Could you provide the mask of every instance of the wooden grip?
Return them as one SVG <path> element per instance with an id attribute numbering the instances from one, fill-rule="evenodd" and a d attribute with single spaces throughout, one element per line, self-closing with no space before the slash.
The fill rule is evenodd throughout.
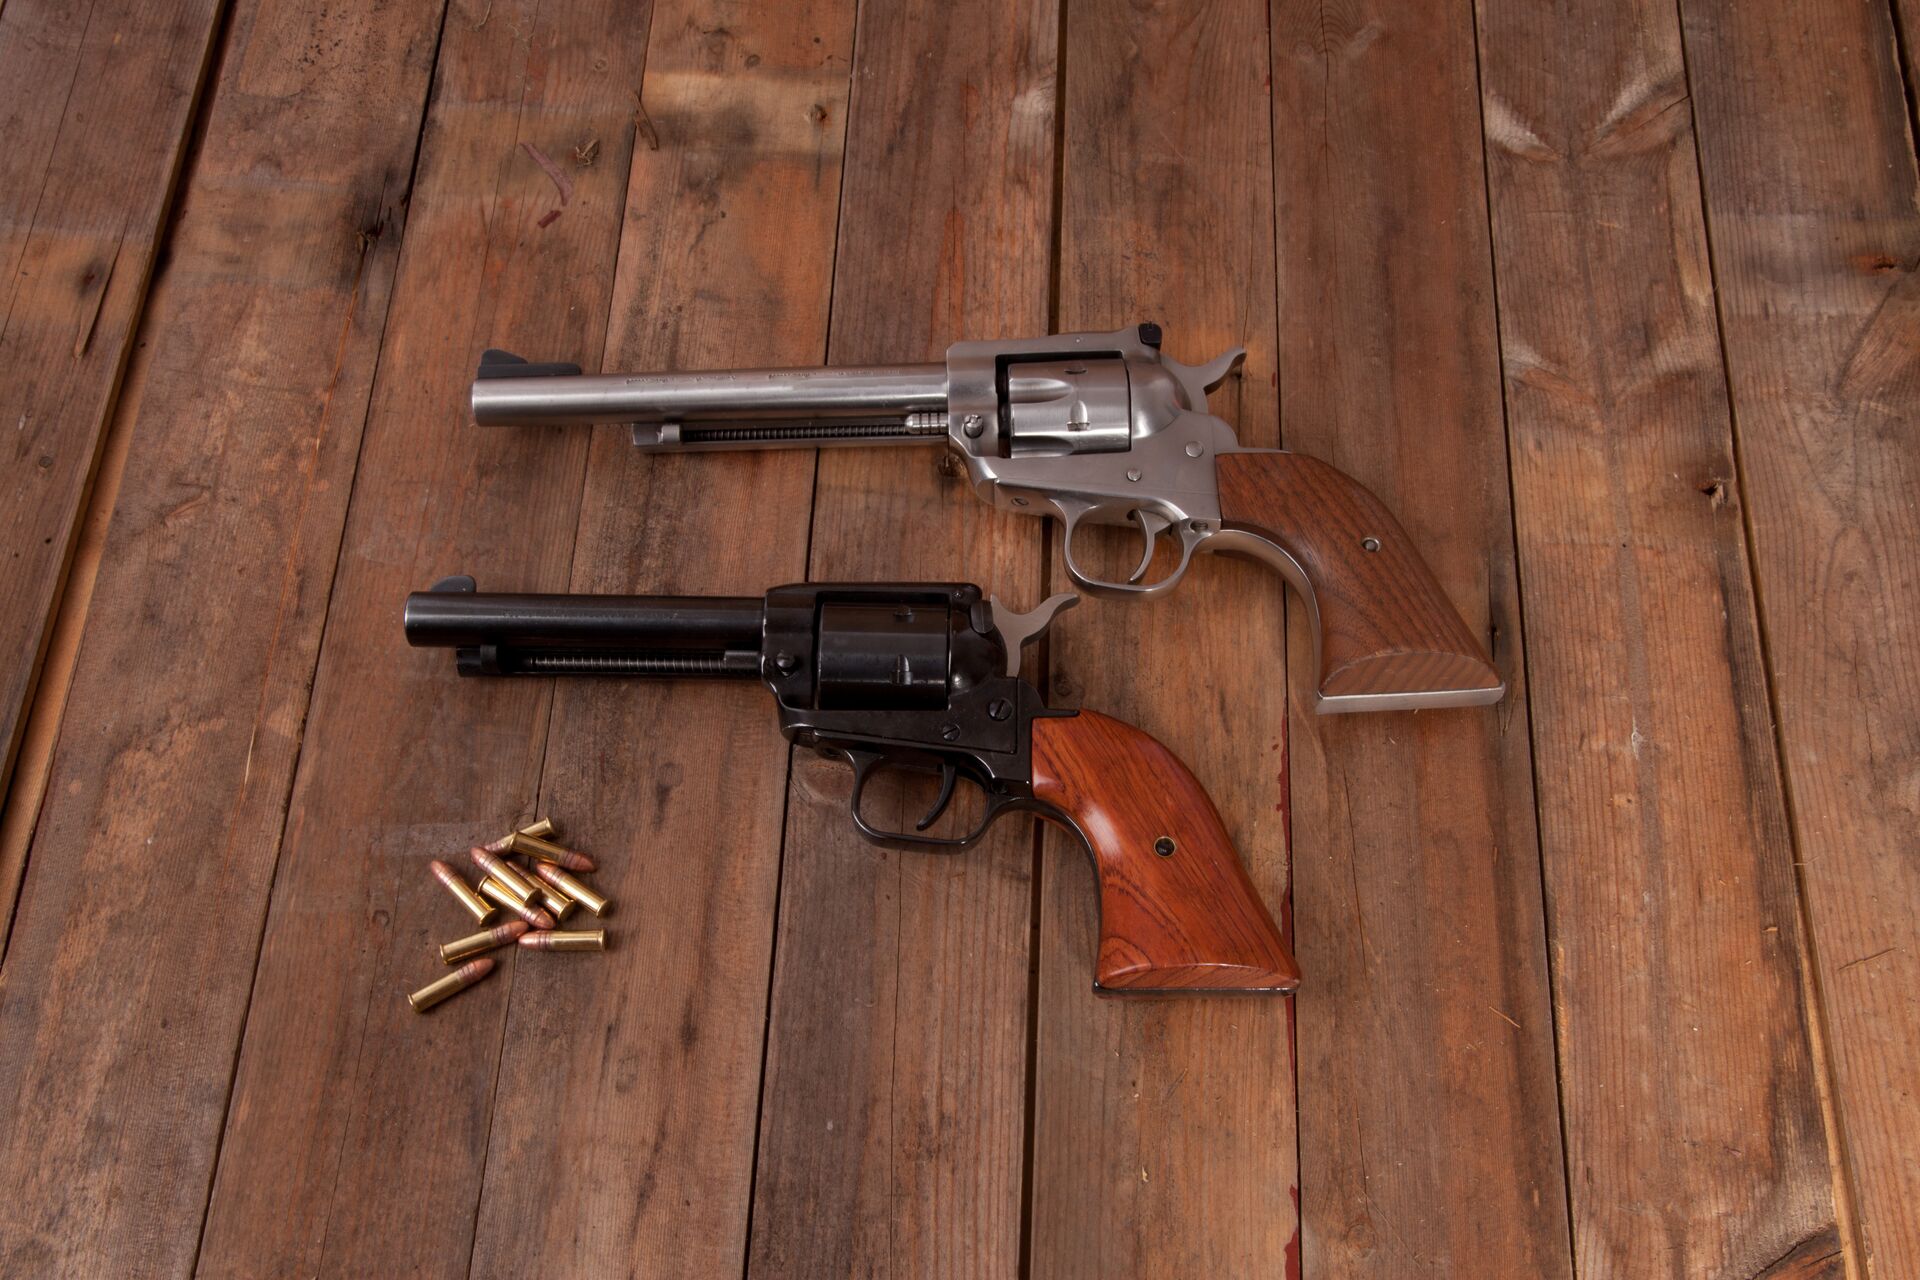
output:
<path id="1" fill-rule="evenodd" d="M 1400 525 L 1372 493 L 1341 471 L 1312 457 L 1284 452 L 1249 452 L 1219 456 L 1217 474 L 1224 528 L 1254 536 L 1283 554 L 1297 569 L 1317 619 L 1320 711 L 1484 704 L 1499 699 L 1505 686 L 1479 641 L 1467 627 Z"/>
<path id="2" fill-rule="evenodd" d="M 1095 712 L 1083 711 L 1073 716 L 1036 719 L 1032 729 L 1033 795 L 1068 816 L 1091 850 L 1100 895 L 1100 929 L 1095 986 L 1107 991 L 1293 991 L 1300 971 L 1245 871 L 1211 799 L 1184 764 L 1163 745 L 1140 729 Z"/>

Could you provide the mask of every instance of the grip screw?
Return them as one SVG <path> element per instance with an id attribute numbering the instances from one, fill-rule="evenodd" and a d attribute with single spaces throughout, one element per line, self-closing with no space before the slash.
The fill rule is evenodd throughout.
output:
<path id="1" fill-rule="evenodd" d="M 1374 537 L 1367 537 L 1362 540 L 1361 544 L 1364 550 L 1371 552 L 1377 552 L 1381 546 L 1380 540 Z"/>
<path id="2" fill-rule="evenodd" d="M 1154 850 L 1160 857 L 1171 857 L 1176 851 L 1176 843 L 1171 837 L 1161 836 L 1154 843 Z"/>

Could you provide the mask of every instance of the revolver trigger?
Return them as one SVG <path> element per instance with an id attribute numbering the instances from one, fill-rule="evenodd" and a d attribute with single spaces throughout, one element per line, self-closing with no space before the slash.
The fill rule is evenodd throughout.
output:
<path id="1" fill-rule="evenodd" d="M 928 812 L 915 823 L 916 832 L 924 832 L 936 822 L 948 806 L 954 793 L 958 770 L 952 762 L 943 762 L 941 768 L 941 781 L 939 793 Z"/>
<path id="2" fill-rule="evenodd" d="M 1144 544 L 1142 556 L 1137 566 L 1127 579 L 1128 584 L 1139 582 L 1145 575 L 1151 563 L 1158 535 L 1171 527 L 1171 522 L 1159 513 L 1145 508 L 1137 508 L 1130 513 L 1143 532 Z"/>

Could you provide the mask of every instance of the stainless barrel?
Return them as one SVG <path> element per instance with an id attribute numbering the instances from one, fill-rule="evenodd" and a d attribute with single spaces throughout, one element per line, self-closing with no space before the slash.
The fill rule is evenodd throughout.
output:
<path id="1" fill-rule="evenodd" d="M 947 370 L 942 363 L 889 366 L 796 368 L 637 374 L 483 377 L 472 383 L 472 415 L 479 425 L 559 425 L 579 423 L 815 423 L 873 419 L 882 422 L 904 422 L 909 414 L 944 412 L 947 406 Z"/>

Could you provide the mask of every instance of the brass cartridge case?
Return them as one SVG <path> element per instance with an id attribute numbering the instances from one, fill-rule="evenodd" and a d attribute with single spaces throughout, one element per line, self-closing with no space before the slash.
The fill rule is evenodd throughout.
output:
<path id="1" fill-rule="evenodd" d="M 537 892 L 535 884 L 526 874 L 499 855 L 491 853 L 478 845 L 469 850 L 472 860 L 492 878 L 513 892 L 523 903 Z"/>
<path id="2" fill-rule="evenodd" d="M 541 818 L 527 826 L 482 845 L 489 852 L 499 854 L 509 852 L 514 835 L 525 835 L 537 838 L 543 838 L 554 834 L 557 828 L 550 818 Z"/>
<path id="3" fill-rule="evenodd" d="M 586 855 L 525 832 L 517 832 L 508 838 L 510 851 L 543 862 L 556 865 L 573 872 L 593 872 L 596 868 L 596 863 Z"/>
<path id="4" fill-rule="evenodd" d="M 480 884 L 480 893 L 495 903 L 508 914 L 525 923 L 531 928 L 541 930 L 553 929 L 557 923 L 551 914 L 517 898 L 513 893 L 498 881 L 490 876 Z"/>
<path id="5" fill-rule="evenodd" d="M 519 945 L 530 948 L 554 951 L 604 951 L 606 947 L 606 933 L 604 929 L 589 930 L 529 932 L 519 938 Z"/>
<path id="6" fill-rule="evenodd" d="M 447 975 L 408 996 L 409 1002 L 416 1011 L 423 1013 L 439 1003 L 483 979 L 495 969 L 495 963 L 491 958 L 483 956 L 469 962 Z"/>
<path id="7" fill-rule="evenodd" d="M 442 961 L 450 965 L 491 950 L 511 944 L 529 929 L 523 921 L 513 920 L 442 945 L 439 949 Z"/>
<path id="8" fill-rule="evenodd" d="M 541 880 L 575 901 L 595 916 L 603 916 L 611 913 L 611 902 L 560 867 L 545 863 L 535 863 L 532 870 Z"/>
<path id="9" fill-rule="evenodd" d="M 481 898 L 456 870 L 444 861 L 435 860 L 429 863 L 430 871 L 476 919 L 481 924 L 486 924 L 496 915 L 496 909 Z"/>
<path id="10" fill-rule="evenodd" d="M 576 901 L 553 886 L 535 878 L 534 883 L 535 892 L 529 899 L 529 904 L 538 907 L 542 907 L 555 917 L 557 922 L 563 923 L 576 905 Z"/>

